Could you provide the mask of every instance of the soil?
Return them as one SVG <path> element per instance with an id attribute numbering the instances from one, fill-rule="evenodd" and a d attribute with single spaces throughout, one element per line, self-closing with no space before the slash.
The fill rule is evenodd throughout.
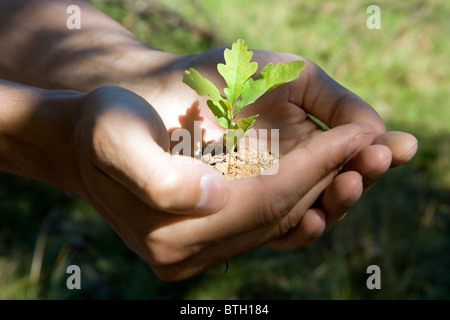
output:
<path id="1" fill-rule="evenodd" d="M 279 160 L 280 156 L 278 155 L 272 154 L 268 151 L 257 151 L 244 147 L 232 153 L 231 158 L 229 153 L 213 154 L 209 153 L 202 156 L 201 160 L 205 163 L 213 167 L 224 175 L 228 181 L 232 181 L 245 178 L 259 175 Z"/>

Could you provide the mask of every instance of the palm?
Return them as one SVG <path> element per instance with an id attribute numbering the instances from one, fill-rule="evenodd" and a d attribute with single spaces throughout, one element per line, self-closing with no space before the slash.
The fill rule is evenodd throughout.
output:
<path id="1" fill-rule="evenodd" d="M 279 129 L 279 135 L 280 151 L 283 153 L 290 151 L 294 146 L 300 143 L 318 129 L 316 125 L 308 118 L 304 109 L 297 105 L 289 101 L 289 92 L 295 84 L 280 86 L 259 99 L 254 105 L 250 106 L 242 112 L 242 116 L 246 117 L 252 114 L 260 114 L 254 127 L 257 129 Z"/>
<path id="2" fill-rule="evenodd" d="M 223 48 L 216 48 L 194 57 L 185 57 L 177 62 L 177 68 L 172 68 L 170 72 L 164 74 L 164 82 L 159 79 L 152 79 L 162 86 L 157 95 L 147 95 L 147 100 L 153 105 L 160 115 L 170 133 L 179 127 L 193 131 L 193 121 L 202 121 L 204 143 L 220 139 L 224 131 L 218 124 L 213 114 L 206 105 L 207 97 L 199 97 L 195 92 L 182 82 L 183 71 L 194 65 L 206 78 L 213 82 L 220 88 L 225 86 L 223 80 L 217 71 L 217 64 L 223 61 Z M 291 90 L 302 91 L 302 81 L 297 80 L 289 84 L 284 85 L 270 91 L 260 98 L 253 104 L 246 107 L 240 112 L 239 117 L 246 117 L 259 113 L 254 129 L 279 129 L 279 135 L 280 151 L 284 153 L 288 151 L 308 137 L 314 131 L 318 130 L 317 126 L 308 118 L 305 111 L 298 105 L 289 101 L 291 96 Z M 265 51 L 255 51 L 254 60 L 258 62 L 260 68 L 270 62 L 276 63 L 282 61 L 279 54 Z"/>

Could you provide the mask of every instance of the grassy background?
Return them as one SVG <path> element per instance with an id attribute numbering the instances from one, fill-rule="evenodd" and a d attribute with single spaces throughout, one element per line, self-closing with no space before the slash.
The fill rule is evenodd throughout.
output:
<path id="1" fill-rule="evenodd" d="M 0 299 L 367 299 L 448 299 L 450 295 L 450 160 L 449 98 L 450 4 L 446 0 L 410 1 L 314 1 L 270 0 L 247 1 L 235 0 L 219 1 L 213 0 L 105 1 L 91 0 L 95 5 L 121 23 L 143 41 L 163 50 L 184 54 L 197 53 L 218 45 L 229 45 L 238 38 L 244 38 L 251 48 L 298 53 L 315 61 L 339 82 L 365 99 L 384 117 L 390 130 L 400 130 L 413 133 L 419 140 L 419 153 L 409 165 L 392 170 L 373 186 L 341 223 L 311 246 L 290 252 L 280 252 L 262 248 L 230 260 L 230 269 L 224 274 L 224 264 L 212 269 L 202 275 L 180 283 L 165 283 L 156 278 L 150 269 L 128 249 L 91 207 L 78 199 L 43 184 L 6 174 L 0 174 Z M 66 267 L 71 264 L 80 265 L 82 272 L 82 290 L 72 291 L 66 288 Z M 381 267 L 381 290 L 368 290 L 366 286 L 366 268 L 373 263 Z M 367 8 L 371 3 L 381 7 L 381 30 L 366 29 Z"/>

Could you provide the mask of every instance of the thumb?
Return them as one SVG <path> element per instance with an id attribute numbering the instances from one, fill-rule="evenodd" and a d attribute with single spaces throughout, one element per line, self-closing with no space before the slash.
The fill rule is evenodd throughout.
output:
<path id="1" fill-rule="evenodd" d="M 228 182 L 219 172 L 196 159 L 186 156 L 172 155 L 163 149 L 158 142 L 162 131 L 168 132 L 163 127 L 156 131 L 154 127 L 148 128 L 148 122 L 138 121 L 121 121 L 121 131 L 115 130 L 120 136 L 110 139 L 114 155 L 108 157 L 108 163 L 100 168 L 123 185 L 151 207 L 161 211 L 173 213 L 211 213 L 220 209 L 224 204 L 228 195 Z"/>
<path id="2" fill-rule="evenodd" d="M 122 131 L 120 136 L 110 140 L 115 146 L 108 148 L 114 154 L 107 157 L 107 161 L 98 161 L 97 163 L 104 172 L 124 186 L 139 198 L 153 208 L 161 211 L 173 213 L 211 213 L 220 209 L 224 204 L 228 195 L 228 182 L 219 172 L 196 159 L 185 156 L 171 155 L 160 146 L 145 127 L 139 129 L 139 122 L 135 122 L 125 130 L 125 124 L 122 124 Z"/>
<path id="3" fill-rule="evenodd" d="M 155 109 L 140 97 L 122 88 L 103 87 L 88 95 L 89 117 L 85 121 L 89 130 L 83 130 L 81 134 L 94 137 L 85 141 L 92 141 L 92 147 L 87 147 L 91 152 L 96 166 L 109 176 L 120 183 L 135 195 L 150 206 L 161 211 L 175 213 L 211 213 L 220 209 L 224 204 L 228 195 L 228 182 L 219 172 L 198 160 L 184 156 L 172 156 L 163 149 L 168 149 L 168 137 L 166 128 Z"/>
<path id="4" fill-rule="evenodd" d="M 143 161 L 142 166 L 137 167 L 141 174 L 137 174 L 142 178 L 140 182 L 140 187 L 137 191 L 141 198 L 153 207 L 163 211 L 177 213 L 212 213 L 222 208 L 226 201 L 228 196 L 228 183 L 226 179 L 214 169 L 204 164 L 199 160 L 190 157 L 177 155 L 171 155 L 163 150 L 157 144 L 152 149 L 148 149 L 148 155 L 146 158 L 152 157 L 152 161 Z"/>

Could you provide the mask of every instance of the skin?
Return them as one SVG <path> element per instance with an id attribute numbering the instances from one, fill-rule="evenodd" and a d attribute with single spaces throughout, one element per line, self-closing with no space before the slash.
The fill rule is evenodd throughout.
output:
<path id="1" fill-rule="evenodd" d="M 83 197 L 98 211 L 131 249 L 150 265 L 157 275 L 166 281 L 179 281 L 200 273 L 220 262 L 263 245 L 282 250 L 291 250 L 311 243 L 340 220 L 366 189 L 390 168 L 408 162 L 417 151 L 417 139 L 404 132 L 387 132 L 384 123 L 371 106 L 332 79 L 312 61 L 293 54 L 254 50 L 254 59 L 260 67 L 270 62 L 285 62 L 301 59 L 307 63 L 299 79 L 275 89 L 241 112 L 243 117 L 258 113 L 257 127 L 280 129 L 280 149 L 284 154 L 277 175 L 265 175 L 229 183 L 213 169 L 190 158 L 170 155 L 170 129 L 179 126 L 179 119 L 190 108 L 198 106 L 207 140 L 216 139 L 223 133 L 206 105 L 205 100 L 182 82 L 183 71 L 192 66 L 220 88 L 225 86 L 215 66 L 222 61 L 224 48 L 216 48 L 200 54 L 181 56 L 159 51 L 144 45 L 120 25 L 83 1 L 0 1 L 0 25 L 5 32 L 0 35 L 0 46 L 12 49 L 0 52 L 0 90 L 0 169 L 49 183 Z M 81 30 L 67 30 L 65 8 L 74 3 L 79 5 L 83 14 Z M 309 112 L 332 128 L 325 133 L 307 117 Z M 34 21 L 30 29 L 23 21 Z"/>

